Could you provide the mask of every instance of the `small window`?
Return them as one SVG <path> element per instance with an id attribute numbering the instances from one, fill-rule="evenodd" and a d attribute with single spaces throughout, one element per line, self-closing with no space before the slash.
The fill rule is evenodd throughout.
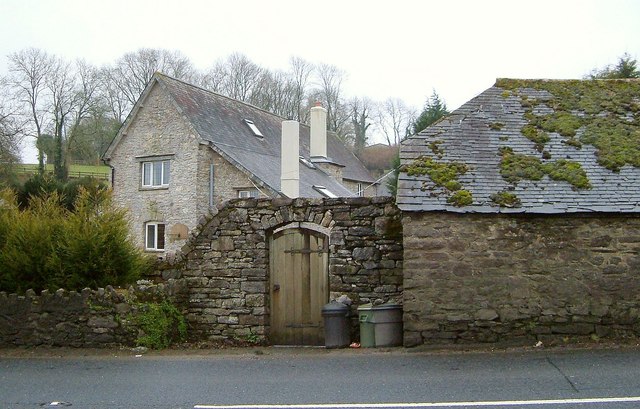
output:
<path id="1" fill-rule="evenodd" d="M 142 187 L 164 187 L 169 185 L 170 177 L 170 160 L 165 160 L 163 161 L 158 161 L 142 162 Z"/>
<path id="2" fill-rule="evenodd" d="M 158 251 L 164 250 L 165 246 L 165 224 L 161 223 L 154 222 L 146 223 L 145 232 L 145 250 Z"/>
<path id="3" fill-rule="evenodd" d="M 258 191 L 255 189 L 248 189 L 246 190 L 238 190 L 238 198 L 257 198 L 258 196 Z"/>
<path id="4" fill-rule="evenodd" d="M 320 193 L 325 197 L 330 198 L 337 198 L 337 196 L 326 188 L 327 187 L 316 185 L 314 185 L 313 188 Z"/>
<path id="5" fill-rule="evenodd" d="M 363 197 L 364 195 L 364 190 L 363 185 L 362 183 L 358 183 L 357 186 L 357 196 Z"/>
<path id="6" fill-rule="evenodd" d="M 245 123 L 247 124 L 254 134 L 255 136 L 263 138 L 264 136 L 254 123 L 253 121 L 248 119 L 244 119 Z"/>

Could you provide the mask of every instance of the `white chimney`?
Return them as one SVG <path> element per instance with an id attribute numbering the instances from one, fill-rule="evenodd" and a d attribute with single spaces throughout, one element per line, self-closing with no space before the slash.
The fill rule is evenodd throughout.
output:
<path id="1" fill-rule="evenodd" d="M 281 160 L 281 192 L 289 198 L 295 198 L 299 197 L 299 125 L 298 121 L 288 120 L 282 122 Z"/>
<path id="2" fill-rule="evenodd" d="M 312 159 L 317 158 L 327 158 L 327 110 L 318 104 L 310 109 L 310 155 Z"/>

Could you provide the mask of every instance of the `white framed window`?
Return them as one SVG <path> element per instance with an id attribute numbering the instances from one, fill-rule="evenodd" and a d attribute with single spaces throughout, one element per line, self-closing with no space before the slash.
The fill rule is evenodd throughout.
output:
<path id="1" fill-rule="evenodd" d="M 256 137 L 263 138 L 264 136 L 260 130 L 257 127 L 252 120 L 246 119 L 244 119 L 244 121 L 251 130 Z"/>
<path id="2" fill-rule="evenodd" d="M 365 196 L 364 195 L 364 188 L 362 183 L 358 183 L 357 186 L 357 195 L 361 197 Z"/>
<path id="3" fill-rule="evenodd" d="M 258 193 L 257 189 L 245 189 L 243 190 L 238 190 L 238 198 L 256 198 L 258 197 Z"/>
<path id="4" fill-rule="evenodd" d="M 337 198 L 337 195 L 336 195 L 325 187 L 326 186 L 314 185 L 313 184 L 313 189 L 314 189 L 323 195 L 324 197 L 329 198 Z"/>
<path id="5" fill-rule="evenodd" d="M 142 162 L 141 170 L 142 172 L 142 187 L 165 187 L 169 185 L 170 179 L 170 160 L 158 160 L 156 161 L 148 161 Z"/>
<path id="6" fill-rule="evenodd" d="M 158 222 L 147 222 L 145 225 L 145 250 L 156 251 L 160 251 L 165 249 L 165 224 Z"/>

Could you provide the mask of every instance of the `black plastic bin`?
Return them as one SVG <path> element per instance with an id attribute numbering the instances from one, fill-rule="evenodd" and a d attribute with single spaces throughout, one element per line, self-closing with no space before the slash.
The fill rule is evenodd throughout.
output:
<path id="1" fill-rule="evenodd" d="M 324 321 L 325 347 L 330 348 L 341 348 L 348 347 L 350 343 L 349 307 L 347 305 L 334 301 L 325 305 L 322 309 L 322 314 Z"/>

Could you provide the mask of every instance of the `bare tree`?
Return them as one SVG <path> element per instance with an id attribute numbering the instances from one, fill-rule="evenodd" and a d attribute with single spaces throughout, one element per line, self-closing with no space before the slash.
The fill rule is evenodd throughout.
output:
<path id="1" fill-rule="evenodd" d="M 207 89 L 241 101 L 247 102 L 281 116 L 303 122 L 308 119 L 306 99 L 308 95 L 309 79 L 314 68 L 312 64 L 300 58 L 292 57 L 289 71 L 272 71 L 261 67 L 254 63 L 244 55 L 235 53 L 222 60 L 217 61 L 211 69 L 199 79 L 199 84 Z"/>
<path id="2" fill-rule="evenodd" d="M 362 98 L 355 97 L 350 100 L 351 118 L 351 122 L 353 127 L 354 137 L 354 151 L 358 156 L 367 145 L 367 131 L 372 124 L 370 121 L 371 118 L 373 102 L 366 97 Z"/>
<path id="3" fill-rule="evenodd" d="M 155 72 L 161 72 L 172 77 L 187 81 L 191 81 L 195 75 L 195 70 L 189 59 L 180 52 L 157 49 L 142 48 L 134 52 L 130 52 L 125 54 L 116 61 L 115 66 L 107 70 L 108 80 L 112 82 L 126 98 L 130 106 L 133 106 L 143 91 Z"/>
<path id="4" fill-rule="evenodd" d="M 19 109 L 20 115 L 25 124 L 24 133 L 35 138 L 38 151 L 40 172 L 44 172 L 44 135 L 49 132 L 54 143 L 53 155 L 55 175 L 62 180 L 66 178 L 67 169 L 66 154 L 72 145 L 73 139 L 70 131 L 88 116 L 93 106 L 97 103 L 100 83 L 97 69 L 82 60 L 74 64 L 40 50 L 31 48 L 9 55 L 9 69 L 8 86 L 12 93 L 12 101 Z"/>
<path id="5" fill-rule="evenodd" d="M 25 134 L 39 140 L 46 125 L 47 111 L 45 102 L 48 91 L 46 80 L 53 68 L 53 57 L 41 50 L 34 48 L 29 48 L 8 55 L 9 67 L 9 76 L 7 81 L 15 101 L 20 109 L 20 114 L 25 120 L 25 126 L 23 130 Z M 44 173 L 44 158 L 42 149 L 38 148 L 39 173 Z"/>
<path id="6" fill-rule="evenodd" d="M 406 137 L 415 118 L 415 111 L 406 106 L 402 100 L 395 98 L 389 98 L 379 105 L 376 121 L 376 125 L 383 133 L 389 146 L 398 145 L 402 139 Z"/>
<path id="7" fill-rule="evenodd" d="M 309 62 L 299 57 L 292 57 L 290 60 L 290 74 L 292 85 L 292 102 L 292 116 L 291 118 L 300 122 L 308 122 L 309 118 L 309 107 L 305 106 L 305 102 L 307 98 L 310 77 L 314 71 L 314 66 Z"/>
<path id="8" fill-rule="evenodd" d="M 70 90 L 71 95 L 69 101 L 69 106 L 71 118 L 64 130 L 65 131 L 64 152 L 63 157 L 65 170 L 68 168 L 69 153 L 74 147 L 76 136 L 73 131 L 86 119 L 95 113 L 101 102 L 100 89 L 102 85 L 99 70 L 82 60 L 78 60 L 75 64 L 74 78 L 74 82 L 73 86 Z"/>
<path id="9" fill-rule="evenodd" d="M 319 87 L 314 95 L 319 98 L 327 110 L 327 122 L 328 130 L 335 132 L 341 138 L 347 142 L 349 141 L 349 129 L 348 129 L 350 114 L 348 109 L 343 102 L 342 91 L 342 82 L 344 78 L 344 72 L 335 66 L 326 64 L 320 64 L 317 68 L 318 85 Z"/>
<path id="10" fill-rule="evenodd" d="M 67 168 L 65 165 L 64 149 L 69 117 L 72 116 L 74 110 L 77 104 L 76 83 L 75 74 L 70 63 L 55 57 L 53 67 L 46 79 L 46 84 L 51 96 L 50 113 L 53 119 L 53 134 L 55 142 L 54 173 L 57 179 L 61 180 L 65 180 L 67 176 Z"/>
<path id="11" fill-rule="evenodd" d="M 249 102 L 254 105 L 283 117 L 292 119 L 294 117 L 293 94 L 294 90 L 292 81 L 286 73 L 279 71 L 272 72 L 264 69 L 259 81 L 255 86 L 250 98 Z"/>
<path id="12" fill-rule="evenodd" d="M 100 83 L 99 90 L 99 98 L 104 106 L 107 107 L 109 114 L 116 120 L 121 123 L 123 123 L 130 110 L 132 105 L 123 89 L 114 81 L 112 79 L 112 72 L 113 68 L 107 67 L 99 70 L 98 77 Z"/>
<path id="13" fill-rule="evenodd" d="M 253 62 L 243 54 L 235 53 L 229 56 L 226 61 L 227 69 L 227 74 L 224 83 L 224 91 L 226 95 L 237 100 L 249 102 L 259 83 L 260 78 L 263 73 L 263 69 Z"/>
<path id="14" fill-rule="evenodd" d="M 0 174 L 3 174 L 5 170 L 11 167 L 13 163 L 19 162 L 20 150 L 20 145 L 24 136 L 21 131 L 20 123 L 17 116 L 10 106 L 5 105 L 5 101 L 10 100 L 5 98 L 8 94 L 8 89 L 6 86 L 6 79 L 0 77 Z"/>

